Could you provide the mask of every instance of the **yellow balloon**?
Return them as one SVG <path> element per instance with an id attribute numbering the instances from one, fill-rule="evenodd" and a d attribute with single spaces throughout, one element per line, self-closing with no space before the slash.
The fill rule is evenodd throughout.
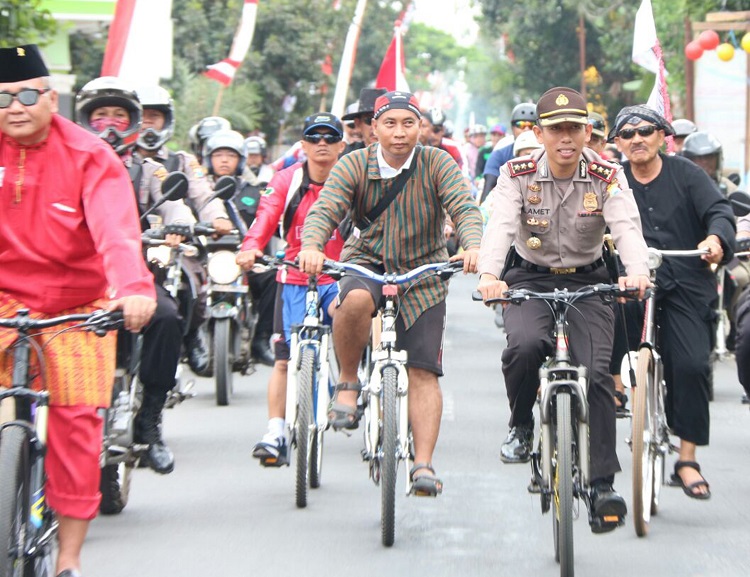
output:
<path id="1" fill-rule="evenodd" d="M 743 50 L 749 53 L 750 53 L 750 32 L 746 32 L 741 41 L 741 46 Z"/>
<path id="2" fill-rule="evenodd" d="M 719 59 L 723 61 L 729 61 L 733 58 L 734 54 L 734 47 L 729 43 L 723 43 L 717 47 L 716 52 Z"/>

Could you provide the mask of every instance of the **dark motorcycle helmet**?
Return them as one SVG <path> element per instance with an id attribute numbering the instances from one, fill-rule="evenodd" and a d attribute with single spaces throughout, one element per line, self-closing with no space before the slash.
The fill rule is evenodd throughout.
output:
<path id="1" fill-rule="evenodd" d="M 527 121 L 536 122 L 537 118 L 536 109 L 536 105 L 532 103 L 520 103 L 513 108 L 510 121 L 512 123 L 516 121 Z"/>
<path id="2" fill-rule="evenodd" d="M 206 142 L 203 148 L 203 162 L 210 175 L 215 175 L 211 159 L 211 155 L 216 151 L 220 149 L 228 149 L 235 152 L 239 155 L 240 159 L 234 175 L 239 177 L 242 173 L 246 162 L 246 156 L 244 139 L 240 133 L 232 130 L 219 130 L 212 134 Z"/>
<path id="3" fill-rule="evenodd" d="M 673 120 L 671 124 L 674 130 L 676 138 L 684 138 L 693 133 L 697 132 L 697 126 L 690 120 L 681 118 Z"/>
<path id="4" fill-rule="evenodd" d="M 191 128 L 189 132 L 189 137 L 191 150 L 197 157 L 202 158 L 205 156 L 204 151 L 204 146 L 211 135 L 220 130 L 231 130 L 231 125 L 229 121 L 223 117 L 213 116 L 204 118 Z"/>
<path id="5" fill-rule="evenodd" d="M 174 133 L 174 102 L 167 90 L 157 85 L 138 88 L 136 92 L 143 109 L 152 109 L 157 110 L 163 113 L 165 118 L 164 124 L 161 130 L 157 130 L 153 128 L 147 128 L 141 132 L 137 141 L 137 146 L 145 150 L 152 151 L 158 150 L 167 142 L 171 139 Z"/>
<path id="6" fill-rule="evenodd" d="M 90 81 L 76 94 L 75 115 L 77 123 L 89 131 L 97 135 L 111 145 L 118 155 L 122 155 L 134 146 L 138 138 L 142 117 L 142 108 L 136 92 L 119 78 L 105 76 Z M 126 109 L 130 116 L 130 122 L 126 130 L 118 130 L 111 126 L 98 133 L 89 123 L 92 111 L 104 106 L 117 106 Z"/>
<path id="7" fill-rule="evenodd" d="M 704 168 L 715 182 L 719 183 L 721 179 L 723 160 L 723 151 L 721 143 L 716 137 L 709 133 L 704 131 L 697 131 L 688 135 L 685 139 L 682 150 L 682 155 L 687 158 L 695 162 Z M 710 160 L 713 156 L 716 160 L 715 165 L 715 170 L 713 165 L 709 171 L 708 166 L 701 160 Z"/>

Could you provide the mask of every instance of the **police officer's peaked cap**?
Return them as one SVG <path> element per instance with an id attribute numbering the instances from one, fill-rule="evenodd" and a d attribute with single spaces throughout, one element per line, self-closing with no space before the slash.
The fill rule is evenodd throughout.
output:
<path id="1" fill-rule="evenodd" d="M 570 88 L 564 87 L 556 87 L 549 90 L 542 95 L 538 101 L 536 108 L 539 126 L 548 126 L 565 122 L 571 122 L 581 124 L 588 124 L 588 112 L 585 99 L 580 93 Z"/>
<path id="2" fill-rule="evenodd" d="M 49 72 L 37 46 L 32 44 L 9 48 L 0 48 L 0 82 L 5 83 L 13 83 L 36 78 L 49 76 Z"/>

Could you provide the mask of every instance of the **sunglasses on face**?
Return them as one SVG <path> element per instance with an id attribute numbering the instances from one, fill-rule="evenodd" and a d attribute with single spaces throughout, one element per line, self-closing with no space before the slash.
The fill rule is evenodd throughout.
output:
<path id="1" fill-rule="evenodd" d="M 531 121 L 517 120 L 519 121 L 514 121 L 513 120 L 512 125 L 517 128 L 522 129 L 532 128 L 535 124 Z"/>
<path id="2" fill-rule="evenodd" d="M 4 92 L 6 91 L 0 92 L 0 109 L 4 109 L 10 107 L 14 99 L 17 99 L 23 106 L 33 106 L 38 102 L 39 96 L 50 91 L 50 89 L 45 89 L 41 90 L 28 88 L 24 88 L 16 93 Z"/>
<path id="3" fill-rule="evenodd" d="M 302 138 L 307 142 L 316 144 L 322 141 L 328 144 L 339 143 L 342 139 L 342 137 L 338 135 L 326 133 L 315 133 L 306 135 Z"/>
<path id="4" fill-rule="evenodd" d="M 636 128 L 628 129 L 623 129 L 618 132 L 617 136 L 622 139 L 626 140 L 630 140 L 634 137 L 636 133 L 640 136 L 645 138 L 653 134 L 658 128 L 654 125 L 649 125 Z"/>
<path id="5" fill-rule="evenodd" d="M 594 130 L 605 131 L 605 126 L 604 122 L 597 120 L 592 120 L 594 121 L 589 121 L 589 123 L 592 127 Z"/>
<path id="6" fill-rule="evenodd" d="M 361 119 L 364 124 L 369 126 L 372 124 L 373 116 L 367 115 L 369 116 L 362 116 Z"/>

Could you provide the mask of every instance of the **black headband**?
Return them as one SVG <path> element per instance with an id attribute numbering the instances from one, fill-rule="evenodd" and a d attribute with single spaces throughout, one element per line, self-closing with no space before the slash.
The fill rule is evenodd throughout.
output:
<path id="1" fill-rule="evenodd" d="M 666 136 L 674 136 L 675 133 L 670 123 L 661 115 L 650 107 L 643 105 L 634 105 L 625 107 L 618 113 L 613 126 L 608 136 L 608 142 L 612 142 L 622 128 L 627 124 L 637 124 L 642 121 L 652 122 L 658 129 L 663 130 Z"/>

